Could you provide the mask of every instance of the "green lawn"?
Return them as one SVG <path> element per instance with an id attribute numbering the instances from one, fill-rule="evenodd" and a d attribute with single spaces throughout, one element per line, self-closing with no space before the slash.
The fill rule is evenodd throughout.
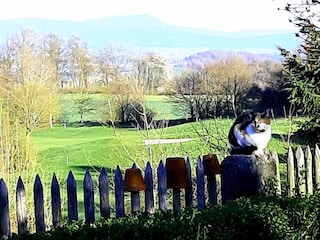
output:
<path id="1" fill-rule="evenodd" d="M 193 170 L 193 174 L 198 157 L 210 153 L 216 153 L 220 162 L 228 155 L 227 133 L 234 119 L 219 119 L 215 120 L 208 120 L 195 123 L 187 123 L 174 126 L 142 131 L 132 128 L 111 128 L 106 126 L 80 127 L 69 125 L 65 128 L 58 124 L 52 129 L 39 129 L 32 134 L 33 145 L 37 152 L 38 171 L 48 187 L 53 173 L 55 172 L 64 189 L 66 177 L 71 169 L 79 185 L 81 186 L 85 170 L 89 169 L 96 183 L 99 171 L 102 167 L 106 168 L 113 182 L 113 172 L 118 165 L 122 170 L 131 167 L 134 162 L 144 169 L 146 162 L 150 161 L 155 170 L 160 160 L 164 160 L 169 156 L 178 156 L 189 157 Z M 295 124 L 285 119 L 277 119 L 272 121 L 273 133 L 273 138 L 269 144 L 269 149 L 278 151 L 281 162 L 286 162 L 287 140 L 288 133 L 295 130 Z M 157 114 L 155 119 L 175 119 L 184 118 L 176 104 L 169 98 L 165 96 L 147 96 L 146 101 L 147 106 Z M 79 121 L 80 117 L 74 104 L 75 95 L 64 94 L 64 108 L 68 115 L 68 122 Z M 84 121 L 96 121 L 103 108 L 102 99 L 106 96 L 99 94 L 94 94 L 96 110 L 84 115 Z M 191 137 L 192 141 L 180 143 L 145 145 L 144 140 L 149 139 L 184 139 Z M 281 169 L 285 171 L 285 164 L 281 164 Z M 78 195 L 82 195 L 80 186 Z"/>
<path id="2" fill-rule="evenodd" d="M 83 219 L 83 200 L 82 183 L 85 171 L 88 168 L 96 184 L 100 168 L 104 166 L 109 173 L 110 182 L 113 186 L 113 173 L 118 165 L 123 170 L 131 167 L 133 163 L 137 163 L 143 170 L 146 163 L 149 160 L 155 171 L 159 163 L 160 159 L 164 160 L 169 156 L 189 156 L 193 170 L 193 174 L 195 174 L 195 168 L 198 157 L 210 152 L 218 154 L 218 158 L 220 163 L 227 154 L 227 132 L 231 125 L 233 120 L 227 119 L 220 119 L 218 120 L 210 120 L 194 123 L 189 123 L 148 131 L 139 131 L 133 128 L 115 129 L 108 127 L 69 127 L 65 128 L 57 126 L 49 130 L 38 130 L 34 132 L 32 138 L 34 146 L 38 154 L 38 161 L 40 176 L 44 183 L 48 195 L 52 174 L 56 173 L 62 189 L 62 199 L 66 200 L 66 179 L 71 169 L 78 184 L 79 217 Z M 269 145 L 270 150 L 276 150 L 279 154 L 281 162 L 285 161 L 287 148 L 285 139 L 289 130 L 290 122 L 283 119 L 273 120 L 273 130 L 274 136 Z M 183 143 L 159 144 L 145 146 L 143 141 L 148 138 L 151 139 L 168 139 L 191 138 L 195 140 Z M 283 173 L 287 166 L 283 163 L 279 166 Z M 114 205 L 114 199 L 111 197 L 111 204 Z M 99 202 L 97 193 L 95 203 Z M 66 204 L 64 204 L 63 211 L 66 211 Z M 213 145 L 208 146 L 207 140 Z"/>
<path id="3" fill-rule="evenodd" d="M 147 97 L 146 95 L 146 104 L 147 108 L 152 109 L 155 113 L 156 114 L 155 119 L 171 119 L 188 118 L 188 116 L 179 108 L 178 104 L 173 102 L 173 98 L 167 96 L 163 96 L 153 95 L 152 96 L 148 95 Z"/>
<path id="4" fill-rule="evenodd" d="M 67 129 L 57 124 L 53 129 L 45 130 L 38 130 L 33 133 L 34 146 L 38 154 L 38 161 L 41 165 L 41 168 L 50 172 L 60 172 L 65 177 L 70 169 L 80 174 L 82 174 L 86 168 L 97 168 L 104 167 L 110 170 L 114 170 L 118 165 L 122 168 L 126 168 L 131 166 L 135 162 L 143 168 L 147 161 L 151 161 L 155 168 L 160 159 L 175 155 L 184 156 L 188 155 L 194 165 L 198 156 L 209 152 L 213 152 L 219 155 L 220 160 L 224 158 L 228 147 L 227 138 L 227 133 L 231 125 L 233 120 L 229 119 L 222 119 L 220 120 L 211 120 L 184 124 L 147 131 L 139 131 L 133 128 L 121 129 L 115 129 L 107 127 L 74 127 L 74 125 L 67 125 Z M 173 102 L 171 97 L 166 96 L 146 96 L 146 106 L 156 113 L 155 119 L 180 119 L 187 117 L 181 111 L 178 104 Z M 288 132 L 295 130 L 295 125 L 291 126 L 289 121 L 282 119 L 272 121 L 274 137 L 269 145 L 270 149 L 275 150 L 281 155 L 285 155 L 287 145 L 286 141 Z M 106 100 L 107 96 L 103 94 L 90 94 L 92 110 L 84 114 L 84 121 L 97 121 L 102 118 L 102 114 L 106 111 Z M 75 122 L 79 122 L 80 116 L 75 101 L 79 96 L 79 94 L 61 94 L 62 104 L 62 108 L 69 123 Z M 183 143 L 167 144 L 157 144 L 149 146 L 144 146 L 144 140 L 149 139 L 176 139 L 179 138 L 191 138 L 195 140 Z"/>
<path id="5" fill-rule="evenodd" d="M 133 128 L 115 129 L 108 127 L 55 127 L 49 130 L 39 130 L 33 133 L 33 142 L 38 154 L 38 161 L 44 169 L 52 173 L 57 171 L 65 177 L 70 169 L 78 175 L 83 176 L 85 169 L 97 169 L 104 167 L 109 170 L 113 170 L 119 165 L 122 169 L 131 167 L 134 162 L 143 168 L 148 160 L 156 167 L 160 159 L 164 159 L 169 156 L 189 156 L 192 163 L 195 164 L 198 156 L 212 152 L 219 154 L 220 160 L 227 155 L 227 133 L 233 121 L 225 118 L 220 120 L 209 120 L 196 123 L 188 123 L 164 128 L 145 131 L 140 131 Z M 273 121 L 273 132 L 274 136 L 269 145 L 270 150 L 276 150 L 279 154 L 284 155 L 287 148 L 286 141 L 286 137 L 289 130 L 289 122 L 285 120 L 282 119 Z M 186 138 L 191 138 L 195 140 L 189 142 L 166 144 L 156 144 L 149 146 L 144 145 L 144 140 L 149 139 L 183 139 Z M 207 140 L 211 143 L 211 147 L 207 144 Z"/>
<path id="6" fill-rule="evenodd" d="M 33 146 L 37 153 L 37 168 L 23 174 L 22 178 L 26 185 L 30 211 L 32 211 L 32 190 L 35 172 L 39 174 L 44 186 L 46 196 L 50 196 L 50 185 L 52 176 L 55 172 L 62 188 L 63 211 L 66 211 L 66 179 L 71 169 L 78 184 L 78 196 L 80 219 L 83 214 L 83 197 L 82 186 L 85 170 L 89 169 L 95 184 L 100 170 L 102 166 L 108 171 L 111 185 L 113 185 L 113 172 L 118 165 L 122 170 L 131 167 L 134 162 L 143 169 L 148 160 L 155 171 L 160 161 L 170 156 L 176 156 L 189 157 L 194 174 L 194 170 L 198 157 L 210 153 L 216 153 L 220 162 L 227 156 L 228 143 L 227 138 L 228 131 L 234 119 L 213 119 L 192 123 L 188 123 L 145 131 L 132 128 L 113 128 L 105 126 L 80 127 L 75 124 L 67 124 L 66 128 L 58 124 L 51 129 L 39 129 L 32 133 Z M 284 119 L 277 119 L 272 121 L 273 133 L 273 138 L 269 144 L 269 149 L 278 151 L 281 162 L 281 171 L 285 172 L 285 165 L 288 133 L 295 130 L 295 123 Z M 176 103 L 171 102 L 170 98 L 163 96 L 147 96 L 146 103 L 149 108 L 156 112 L 156 119 L 180 119 L 185 117 L 179 110 Z M 74 104 L 75 95 L 65 94 L 63 100 L 63 108 L 68 117 L 68 122 L 79 122 L 80 116 Z M 84 115 L 84 121 L 97 121 L 103 110 L 103 95 L 97 93 L 94 97 L 96 109 Z M 188 142 L 164 144 L 145 145 L 144 140 L 149 139 L 187 139 L 194 139 Z M 11 201 L 14 200 L 15 178 L 11 184 Z M 114 207 L 114 199 L 110 198 L 111 204 Z M 13 204 L 11 213 L 14 215 Z M 96 199 L 96 204 L 100 201 Z"/>
<path id="7" fill-rule="evenodd" d="M 146 99 L 146 107 L 150 109 L 155 112 L 155 120 L 164 119 L 177 119 L 189 117 L 183 113 L 179 107 L 179 105 L 173 102 L 171 97 L 165 96 L 153 95 L 149 95 L 145 97 Z M 108 112 L 108 104 L 107 102 L 108 96 L 104 94 L 90 94 L 90 101 L 87 103 L 93 108 L 89 110 L 91 111 L 86 111 L 83 116 L 85 121 L 99 121 L 105 119 L 104 113 Z M 72 93 L 73 94 L 61 94 L 61 108 L 63 115 L 61 118 L 64 118 L 68 123 L 79 122 L 80 118 L 79 109 L 75 103 L 77 98 L 81 95 Z"/>

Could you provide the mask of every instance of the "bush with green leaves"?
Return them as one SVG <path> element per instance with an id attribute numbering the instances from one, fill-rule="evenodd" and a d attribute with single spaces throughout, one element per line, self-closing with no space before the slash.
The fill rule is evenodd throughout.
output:
<path id="1" fill-rule="evenodd" d="M 320 215 L 320 193 L 314 194 L 316 195 L 290 198 L 277 196 L 257 196 L 250 198 L 240 198 L 236 200 L 227 202 L 224 206 L 213 206 L 200 211 L 192 209 L 186 209 L 179 214 L 158 212 L 152 215 L 142 214 L 116 219 L 101 220 L 91 225 L 80 222 L 75 222 L 72 224 L 65 224 L 63 227 L 54 229 L 49 232 L 19 236 L 14 235 L 9 239 L 74 239 L 78 240 L 91 239 L 202 239 L 222 239 L 220 240 L 235 239 L 239 240 L 248 239 L 320 239 L 319 231 Z"/>

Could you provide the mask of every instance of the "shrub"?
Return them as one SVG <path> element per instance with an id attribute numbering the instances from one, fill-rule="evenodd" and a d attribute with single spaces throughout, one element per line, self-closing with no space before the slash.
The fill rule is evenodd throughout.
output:
<path id="1" fill-rule="evenodd" d="M 79 222 L 49 231 L 45 233 L 33 234 L 19 237 L 14 235 L 9 239 L 103 239 L 218 239 L 235 239 L 239 240 L 246 239 L 320 239 L 319 235 L 320 205 L 320 194 L 316 193 L 314 196 L 289 198 L 276 196 L 269 197 L 257 196 L 250 198 L 240 198 L 234 201 L 231 201 L 222 206 L 216 206 L 208 208 L 200 212 L 192 209 L 187 209 L 178 214 L 157 212 L 153 215 L 141 214 L 124 218 L 103 220 L 97 222 L 93 225 L 84 224 Z"/>

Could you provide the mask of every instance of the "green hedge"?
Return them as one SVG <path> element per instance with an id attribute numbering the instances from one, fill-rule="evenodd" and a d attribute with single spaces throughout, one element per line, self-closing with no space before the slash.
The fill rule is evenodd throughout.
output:
<path id="1" fill-rule="evenodd" d="M 231 201 L 222 206 L 217 206 L 208 208 L 200 212 L 193 210 L 187 210 L 178 215 L 171 213 L 164 213 L 158 212 L 153 215 L 149 216 L 145 214 L 118 219 L 101 220 L 93 225 L 89 225 L 80 223 L 76 223 L 41 234 L 31 234 L 19 237 L 14 235 L 9 239 L 111 239 L 217 239 L 233 239 L 237 240 L 246 239 L 282 239 L 320 239 L 319 231 L 320 215 L 320 193 L 312 196 L 290 198 L 257 196 L 250 198 L 240 198 L 235 201 Z"/>

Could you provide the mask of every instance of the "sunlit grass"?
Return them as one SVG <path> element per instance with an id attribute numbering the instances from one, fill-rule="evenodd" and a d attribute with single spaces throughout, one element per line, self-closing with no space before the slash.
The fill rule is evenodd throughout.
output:
<path id="1" fill-rule="evenodd" d="M 160 160 L 172 155 L 189 156 L 194 164 L 198 156 L 204 154 L 211 152 L 218 153 L 219 149 L 215 149 L 202 139 L 208 135 L 213 144 L 228 148 L 227 134 L 233 120 L 228 119 L 219 119 L 217 120 L 208 120 L 195 123 L 188 123 L 159 129 L 139 130 L 133 128 L 125 129 L 115 129 L 108 127 L 73 127 L 68 128 L 58 127 L 48 130 L 39 130 L 33 133 L 33 142 L 38 154 L 38 161 L 43 168 L 51 172 L 59 171 L 66 175 L 69 170 L 83 171 L 87 168 L 97 168 L 104 167 L 113 171 L 118 165 L 123 168 L 129 167 L 135 162 L 143 168 L 147 161 L 151 161 L 156 165 Z M 275 150 L 281 154 L 285 154 L 287 150 L 287 139 L 289 120 L 281 119 L 272 122 L 274 136 L 269 144 L 269 148 L 271 151 Z M 194 141 L 179 143 L 144 145 L 145 139 L 183 139 L 190 138 Z"/>

